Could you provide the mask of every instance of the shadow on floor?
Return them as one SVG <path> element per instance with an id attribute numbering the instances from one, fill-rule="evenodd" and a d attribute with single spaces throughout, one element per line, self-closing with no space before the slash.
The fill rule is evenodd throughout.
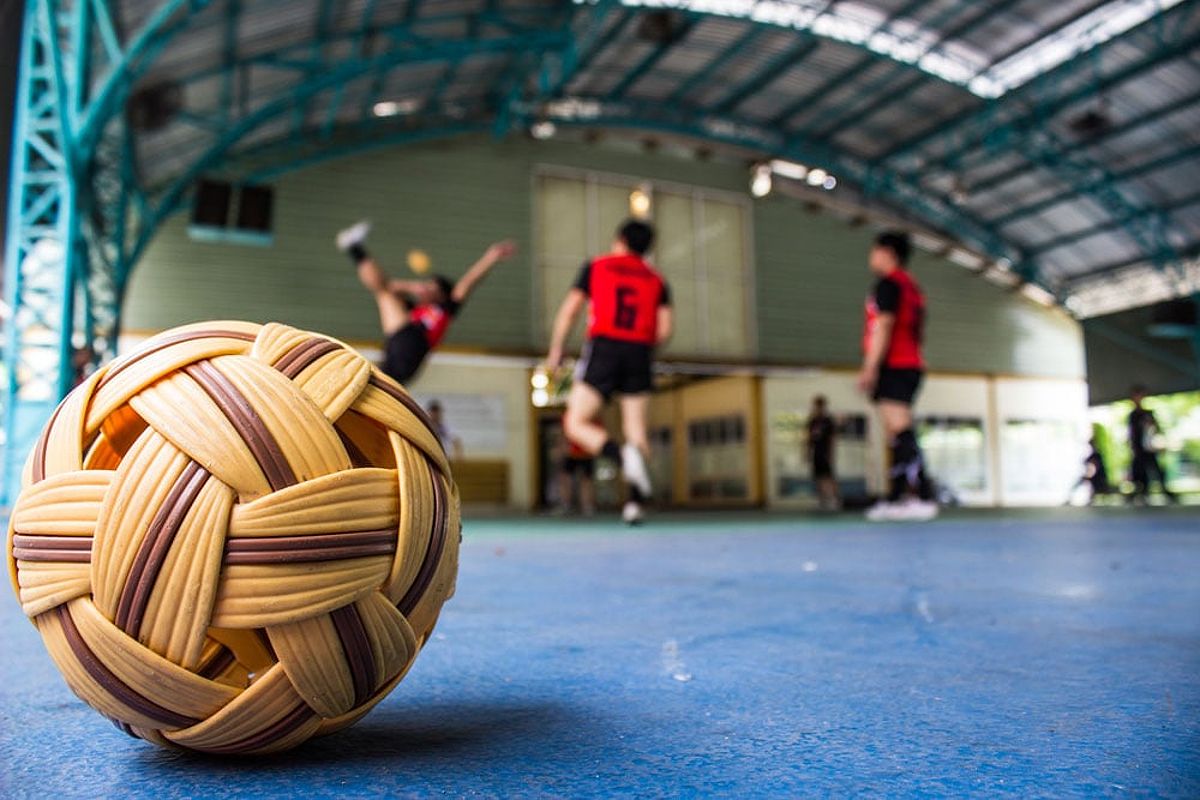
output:
<path id="1" fill-rule="evenodd" d="M 590 730 L 592 741 L 597 721 L 593 713 L 552 702 L 543 704 L 499 703 L 477 704 L 458 702 L 412 708 L 400 706 L 378 708 L 352 728 L 310 741 L 290 752 L 239 759 L 148 746 L 137 758 L 144 769 L 197 770 L 210 777 L 215 773 L 242 774 L 259 770 L 274 771 L 335 765 L 342 767 L 392 761 L 415 769 L 445 762 L 463 763 L 507 759 L 554 749 Z"/>

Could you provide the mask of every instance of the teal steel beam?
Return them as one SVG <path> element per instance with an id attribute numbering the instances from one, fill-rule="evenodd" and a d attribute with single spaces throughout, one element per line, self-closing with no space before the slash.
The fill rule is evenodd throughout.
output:
<path id="1" fill-rule="evenodd" d="M 911 67 L 907 69 L 897 64 L 881 78 L 862 88 L 856 101 L 844 107 L 841 112 L 807 133 L 824 139 L 848 124 L 861 125 L 863 121 L 879 111 L 910 95 L 917 86 L 927 84 L 928 76 L 912 75 Z M 968 33 L 996 15 L 1006 10 L 1021 0 L 998 0 L 981 6 L 982 12 L 953 24 L 947 24 L 955 17 L 970 10 L 978 10 L 979 4 L 964 3 L 947 6 L 932 18 L 922 23 L 922 27 L 932 28 L 936 33 L 928 48 L 928 52 Z M 905 75 L 911 76 L 899 90 L 891 88 L 895 80 Z M 861 105 L 862 99 L 870 101 L 865 108 Z"/>
<path id="2" fill-rule="evenodd" d="M 1132 167 L 1097 178 L 1093 178 L 1060 193 L 1024 206 L 1019 205 L 1002 215 L 990 220 L 990 224 L 998 228 L 1003 228 L 1023 218 L 1034 215 L 1076 198 L 1081 194 L 1086 194 L 1111 181 L 1124 182 L 1137 177 L 1172 167 L 1187 161 L 1200 159 L 1200 146 L 1183 149 Z"/>
<path id="3" fill-rule="evenodd" d="M 837 73 L 815 89 L 790 102 L 770 119 L 768 124 L 772 126 L 785 127 L 790 119 L 803 110 L 814 108 L 829 95 L 838 90 L 843 88 L 859 76 L 878 64 L 878 58 L 868 54 L 849 67 Z"/>
<path id="4" fill-rule="evenodd" d="M 1092 0 L 1088 4 L 1079 8 L 1072 14 L 1047 27 L 1030 26 L 1031 35 L 1015 42 L 1008 50 L 994 57 L 984 70 L 990 69 L 996 65 L 1001 63 L 1037 42 L 1059 33 L 1099 8 L 1113 1 L 1111 0 Z"/>
<path id="5" fill-rule="evenodd" d="M 176 34 L 187 27 L 193 15 L 200 13 L 207 4 L 193 0 L 164 0 L 138 32 L 123 48 L 121 59 L 113 65 L 100 84 L 98 89 L 89 97 L 87 110 L 79 125 L 77 144 L 81 152 L 88 152 L 98 139 L 101 130 L 122 103 L 130 88 L 153 61 L 168 45 Z"/>
<path id="6" fill-rule="evenodd" d="M 71 334 L 74 328 L 74 300 L 79 272 L 79 215 L 76 211 L 78 177 L 70 151 L 74 137 L 69 113 L 73 102 L 66 72 L 76 79 L 81 73 L 74 61 L 66 65 L 62 48 L 72 41 L 60 31 L 65 17 L 53 0 L 31 0 L 25 7 L 19 64 L 4 267 L 4 288 L 11 315 L 6 326 L 3 401 L 4 442 L 0 450 L 0 506 L 15 497 L 23 461 L 47 416 L 71 384 Z"/>
<path id="7" fill-rule="evenodd" d="M 666 105 L 675 105 L 680 103 L 695 90 L 704 86 L 722 69 L 737 56 L 745 54 L 765 33 L 765 27 L 750 25 L 741 36 L 714 56 L 703 68 L 694 72 L 679 84 L 673 92 L 664 101 Z"/>
<path id="8" fill-rule="evenodd" d="M 710 112 L 718 114 L 726 114 L 735 110 L 742 102 L 765 88 L 817 50 L 819 46 L 819 40 L 812 36 L 798 35 L 798 40 L 790 44 L 785 50 L 768 60 L 765 66 L 742 82 L 730 88 L 720 100 L 709 107 Z"/>
<path id="9" fill-rule="evenodd" d="M 332 17 L 335 6 L 334 0 L 317 0 L 317 9 L 314 17 L 312 33 L 307 43 L 309 58 L 313 66 L 309 71 L 308 77 L 321 71 L 326 63 L 326 46 L 332 24 Z M 299 139 L 314 109 L 314 99 L 310 98 L 306 102 L 296 104 L 293 109 L 293 135 Z M 345 86 L 337 86 L 330 93 L 329 106 L 334 117 Z"/>
<path id="10" fill-rule="evenodd" d="M 1142 255 L 1132 258 L 1127 258 L 1091 266 L 1086 272 L 1068 277 L 1065 281 L 1065 287 L 1068 291 L 1080 285 L 1116 274 L 1133 267 L 1153 264 L 1170 259 L 1174 259 L 1176 263 L 1195 258 L 1200 257 L 1200 243 L 1194 243 L 1184 247 L 1173 249 L 1168 253 L 1161 254 L 1161 259 L 1155 259 Z"/>
<path id="11" fill-rule="evenodd" d="M 608 92 L 607 99 L 612 100 L 623 97 L 634 84 L 647 73 L 679 43 L 687 37 L 696 23 L 695 18 L 687 18 L 676 33 L 676 37 L 669 43 L 657 45 L 620 79 L 616 85 Z"/>
<path id="12" fill-rule="evenodd" d="M 377 70 L 372 74 L 368 88 L 364 94 L 358 117 L 361 125 L 366 125 L 370 123 L 374 106 L 383 99 L 381 95 L 390 70 L 390 66 Z M 422 0 L 409 0 L 400 24 L 387 27 L 378 32 L 393 38 L 393 46 L 401 46 L 396 40 L 398 34 L 411 34 L 419 19 L 423 22 L 432 22 L 431 18 L 421 17 L 420 12 L 423 5 Z M 370 56 L 367 50 L 365 37 L 369 27 L 369 17 L 364 19 L 362 26 L 354 41 L 364 43 L 359 53 L 359 58 L 366 58 Z M 326 127 L 326 135 L 331 135 L 336 113 L 335 108 Z M 414 39 L 407 44 L 421 46 L 426 42 Z M 367 10 L 373 13 L 373 5 Z M 452 73 L 443 77 L 452 78 Z"/>
<path id="13" fill-rule="evenodd" d="M 1155 208 L 1146 208 L 1142 201 L 1113 179 L 1107 167 L 1088 158 L 1082 153 L 1066 152 L 1063 144 L 1055 138 L 1048 128 L 1034 135 L 1024 137 L 1020 144 L 1024 156 L 1032 163 L 1051 170 L 1069 185 L 1079 187 L 1090 180 L 1098 179 L 1098 184 L 1086 194 L 1108 213 L 1123 222 L 1126 233 L 1133 239 L 1144 254 L 1158 258 L 1158 254 L 1171 251 L 1173 244 L 1169 236 L 1171 222 L 1165 211 Z M 1031 268 L 1036 268 L 1037 260 L 1031 254 Z M 1160 261 L 1165 266 L 1170 259 Z"/>
<path id="14" fill-rule="evenodd" d="M 237 35 L 241 0 L 227 0 L 223 33 L 223 71 L 221 82 L 219 128 L 223 128 L 229 124 L 233 110 L 234 85 L 237 73 Z"/>
<path id="15" fill-rule="evenodd" d="M 1144 114 L 1138 114 L 1123 123 L 1081 140 L 1072 146 L 1072 150 L 1088 150 L 1130 132 L 1161 121 L 1179 112 L 1200 104 L 1200 91 L 1185 96 Z M 973 184 L 968 184 L 964 189 L 969 194 L 984 193 L 1028 173 L 1028 165 L 1021 164 Z"/>
<path id="16" fill-rule="evenodd" d="M 463 64 L 470 58 L 470 54 L 466 54 L 449 62 L 433 88 L 429 93 L 424 103 L 425 107 L 438 107 L 446 90 L 454 83 Z M 471 15 L 468 22 L 467 39 L 477 39 L 483 21 L 494 15 L 497 0 L 487 0 L 482 10 Z"/>
<path id="17" fill-rule="evenodd" d="M 1087 194 L 1111 215 L 1126 222 L 1126 230 L 1145 254 L 1166 263 L 1159 254 L 1170 251 L 1169 219 L 1161 212 L 1138 213 L 1144 204 L 1125 187 L 1114 181 L 1107 166 L 1091 159 L 1084 153 L 1069 148 L 1060 141 L 1046 123 L 1062 110 L 1100 90 L 1124 82 L 1181 54 L 1200 43 L 1200 32 L 1193 31 L 1185 35 L 1173 29 L 1168 33 L 1160 26 L 1147 29 L 1144 24 L 1135 30 L 1152 35 L 1159 48 L 1111 73 L 1081 85 L 1065 94 L 1058 94 L 1013 118 L 1001 121 L 991 117 L 999 109 L 994 105 L 973 116 L 968 129 L 948 134 L 953 149 L 937 158 L 946 169 L 952 169 L 957 158 L 972 151 L 992 151 L 1019 149 L 1028 161 L 1049 170 L 1077 191 L 1084 185 L 1089 185 Z M 919 180 L 919 176 L 928 171 L 928 164 L 906 171 L 900 170 L 909 180 Z M 1018 265 L 1021 270 L 1036 270 L 1036 264 Z M 1160 34 L 1172 37 L 1166 43 L 1158 38 Z"/>
<path id="18" fill-rule="evenodd" d="M 814 90 L 791 102 L 781 111 L 771 118 L 768 124 L 772 126 L 784 126 L 788 120 L 805 108 L 812 108 L 831 93 L 845 86 L 857 76 L 867 71 L 882 61 L 894 60 L 859 45 L 863 57 L 847 68 L 829 78 Z M 886 27 L 897 19 L 905 17 L 922 6 L 927 0 L 911 0 L 907 4 L 886 16 L 875 28 L 876 32 Z"/>
<path id="19" fill-rule="evenodd" d="M 229 155 L 242 139 L 266 123 L 288 113 L 295 105 L 341 84 L 402 63 L 408 64 L 436 62 L 461 54 L 466 46 L 476 53 L 516 52 L 537 51 L 561 46 L 565 37 L 559 31 L 511 37 L 480 40 L 470 44 L 457 40 L 432 45 L 416 50 L 391 50 L 369 59 L 351 59 L 339 64 L 332 64 L 326 72 L 289 92 L 262 104 L 255 111 L 239 120 L 167 186 L 160 189 L 149 215 L 142 227 L 132 254 L 133 262 L 139 258 L 159 224 L 177 209 L 182 199 L 195 181 Z"/>
<path id="20" fill-rule="evenodd" d="M 950 81 L 940 75 L 924 70 L 919 63 L 911 63 L 889 54 L 871 49 L 866 42 L 849 41 L 827 33 L 822 28 L 801 27 L 789 22 L 786 17 L 772 17 L 769 12 L 759 15 L 744 17 L 736 13 L 721 13 L 721 3 L 701 4 L 712 6 L 719 10 L 676 8 L 672 2 L 662 3 L 646 3 L 643 7 L 649 9 L 661 6 L 671 9 L 674 13 L 703 18 L 744 21 L 757 26 L 813 36 L 828 42 L 850 48 L 862 54 L 864 58 L 874 63 L 893 62 L 907 69 L 920 71 L 932 80 L 954 86 L 967 91 L 967 87 L 962 84 Z M 875 27 L 876 32 L 894 21 L 910 14 L 928 2 L 928 0 L 911 0 L 907 5 L 889 15 L 886 20 Z M 750 4 L 732 3 L 731 7 Z M 632 6 L 631 10 L 635 10 L 641 4 Z M 827 7 L 835 4 L 830 2 Z M 773 119 L 772 124 L 777 124 Z"/>
<path id="21" fill-rule="evenodd" d="M 574 78 L 585 70 L 598 55 L 636 19 L 636 13 L 621 11 L 619 5 L 613 2 L 600 2 L 591 8 L 584 34 L 572 36 L 561 51 L 553 54 L 557 64 L 544 62 L 539 77 L 538 95 L 543 98 L 557 98 L 564 92 Z M 620 14 L 605 30 L 604 25 L 609 17 Z"/>
<path id="22" fill-rule="evenodd" d="M 238 173 L 240 178 L 248 182 L 263 182 L 276 180 L 283 175 L 330 161 L 398 146 L 420 144 L 488 132 L 489 126 L 481 121 L 426 128 L 405 128 L 383 134 L 372 127 L 369 133 L 344 141 L 335 141 L 331 147 L 328 141 L 296 143 L 290 142 L 267 144 L 244 156 L 251 164 Z"/>
<path id="23" fill-rule="evenodd" d="M 90 6 L 89 12 L 95 23 L 95 30 L 105 50 L 110 63 L 115 63 L 123 59 L 123 52 L 112 20 L 110 3 L 99 0 L 86 0 L 86 4 Z M 81 8 L 85 3 L 79 2 Z"/>
<path id="24" fill-rule="evenodd" d="M 1001 146 L 1009 133 L 1039 126 L 1064 109 L 1154 68 L 1195 48 L 1200 37 L 1186 24 L 1198 3 L 1182 4 L 1164 15 L 1157 16 L 1094 49 L 1087 58 L 1071 59 L 999 99 L 984 103 L 952 119 L 936 121 L 926 130 L 902 142 L 880 157 L 878 161 L 893 161 L 918 151 L 929 152 L 929 144 L 947 142 L 951 147 L 938 156 L 941 163 L 952 163 L 965 152 L 990 142 Z M 1132 43 L 1141 47 L 1146 56 L 1128 63 L 1109 75 L 1099 75 L 1065 94 L 1049 93 L 1043 97 L 1044 90 L 1082 71 L 1094 71 L 1092 60 L 1101 58 L 1110 48 L 1127 46 Z M 1012 119 L 1005 116 L 1009 111 L 1017 113 Z M 1151 39 L 1149 44 L 1140 41 L 1143 36 Z"/>
<path id="25" fill-rule="evenodd" d="M 1137 210 L 1122 218 L 1109 219 L 1101 223 L 1068 233 L 1060 235 L 1036 244 L 1030 252 L 1031 257 L 1038 258 L 1047 253 L 1126 226 L 1135 220 L 1157 214 L 1167 214 L 1200 203 L 1200 192 L 1195 192 L 1170 202 Z"/>

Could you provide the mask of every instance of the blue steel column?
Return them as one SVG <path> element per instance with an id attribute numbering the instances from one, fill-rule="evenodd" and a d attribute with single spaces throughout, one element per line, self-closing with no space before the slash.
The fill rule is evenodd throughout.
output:
<path id="1" fill-rule="evenodd" d="M 3 390 L 5 439 L 0 460 L 0 503 L 13 500 L 24 461 L 42 425 L 61 396 L 70 388 L 72 378 L 71 359 L 76 277 L 82 251 L 76 202 L 78 183 L 73 170 L 67 80 L 64 70 L 57 4 L 47 0 L 34 0 L 26 5 L 15 118 L 8 230 L 5 255 L 5 294 L 11 313 L 5 340 L 5 369 Z"/>

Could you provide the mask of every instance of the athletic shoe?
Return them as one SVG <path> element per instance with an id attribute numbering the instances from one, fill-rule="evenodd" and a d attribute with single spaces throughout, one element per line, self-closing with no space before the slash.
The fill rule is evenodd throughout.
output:
<path id="1" fill-rule="evenodd" d="M 642 453 L 633 444 L 625 444 L 621 450 L 621 464 L 623 476 L 626 482 L 638 489 L 644 498 L 651 498 L 652 490 L 649 472 Z"/>
<path id="2" fill-rule="evenodd" d="M 867 511 L 866 518 L 870 521 L 876 522 L 891 521 L 930 521 L 938 516 L 939 508 L 936 502 L 921 500 L 917 498 L 911 498 L 893 503 L 879 501 Z"/>
<path id="3" fill-rule="evenodd" d="M 878 501 L 867 510 L 864 517 L 869 521 L 874 522 L 883 522 L 893 519 L 894 507 L 897 505 L 886 501 Z"/>
<path id="4" fill-rule="evenodd" d="M 344 252 L 347 252 L 356 245 L 361 245 L 366 239 L 371 229 L 371 222 L 364 220 L 340 231 L 336 237 L 336 244 L 338 249 Z"/>
<path id="5" fill-rule="evenodd" d="M 897 521 L 928 521 L 937 517 L 939 511 L 938 506 L 935 502 L 913 498 L 908 499 L 893 505 L 893 509 L 891 519 Z"/>
<path id="6" fill-rule="evenodd" d="M 624 504 L 622 512 L 622 518 L 625 524 L 631 526 L 636 526 L 641 524 L 644 518 L 644 514 L 641 505 L 633 501 L 629 501 Z"/>

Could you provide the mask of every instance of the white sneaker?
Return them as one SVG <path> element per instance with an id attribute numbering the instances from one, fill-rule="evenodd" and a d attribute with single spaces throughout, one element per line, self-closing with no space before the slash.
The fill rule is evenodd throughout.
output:
<path id="1" fill-rule="evenodd" d="M 649 472 L 642 453 L 633 444 L 625 444 L 621 450 L 621 464 L 623 476 L 626 482 L 637 488 L 645 499 L 649 499 L 652 494 L 652 490 Z"/>
<path id="2" fill-rule="evenodd" d="M 336 237 L 336 244 L 338 249 L 344 252 L 349 251 L 353 246 L 362 244 L 366 239 L 371 229 L 371 222 L 364 220 L 340 231 Z"/>
<path id="3" fill-rule="evenodd" d="M 896 502 L 879 501 L 866 512 L 866 519 L 873 522 L 896 521 L 928 521 L 938 517 L 939 507 L 936 502 L 921 500 L 915 497 Z"/>
<path id="4" fill-rule="evenodd" d="M 892 520 L 894 516 L 896 504 L 881 500 L 877 502 L 868 509 L 865 514 L 865 518 L 869 521 L 874 522 L 882 522 Z"/>
<path id="5" fill-rule="evenodd" d="M 622 518 L 625 524 L 632 526 L 640 525 L 645 517 L 641 505 L 633 501 L 629 501 L 624 504 L 622 512 Z"/>
<path id="6" fill-rule="evenodd" d="M 929 521 L 938 517 L 939 509 L 937 503 L 916 498 L 911 498 L 893 505 L 892 519 L 898 521 Z"/>

